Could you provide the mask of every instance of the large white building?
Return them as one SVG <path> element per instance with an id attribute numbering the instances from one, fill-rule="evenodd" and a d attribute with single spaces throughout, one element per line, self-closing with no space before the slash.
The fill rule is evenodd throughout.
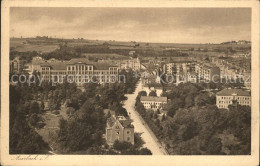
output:
<path id="1" fill-rule="evenodd" d="M 249 91 L 241 89 L 224 89 L 224 90 L 217 92 L 216 97 L 216 104 L 218 108 L 221 108 L 228 109 L 228 106 L 234 103 L 232 102 L 235 101 L 238 103 L 238 104 L 243 105 L 251 106 L 251 96 Z"/>
<path id="2" fill-rule="evenodd" d="M 143 105 L 144 105 L 145 109 L 150 109 L 154 110 L 161 109 L 167 104 L 167 97 L 163 97 L 151 96 L 141 96 L 140 100 Z"/>
<path id="3" fill-rule="evenodd" d="M 41 69 L 40 68 L 40 73 L 43 80 L 48 81 L 54 81 L 58 83 L 62 83 L 65 78 L 68 82 L 74 82 L 78 85 L 82 85 L 85 83 L 90 82 L 103 84 L 104 83 L 115 83 L 118 79 L 118 75 L 119 69 L 116 65 L 108 63 L 104 63 L 88 61 L 87 59 L 73 59 L 69 61 L 62 61 L 46 62 L 40 65 Z"/>

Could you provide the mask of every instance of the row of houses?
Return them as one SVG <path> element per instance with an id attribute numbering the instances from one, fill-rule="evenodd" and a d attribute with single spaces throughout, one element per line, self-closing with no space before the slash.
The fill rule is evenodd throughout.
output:
<path id="1" fill-rule="evenodd" d="M 170 75 L 174 76 L 173 79 L 175 80 L 176 84 L 182 83 L 189 82 L 195 83 L 199 81 L 212 81 L 220 78 L 220 71 L 219 67 L 216 66 L 211 64 L 203 63 L 187 60 L 183 60 L 181 61 L 174 61 L 168 62 L 163 64 L 162 70 L 166 75 Z"/>
<path id="2" fill-rule="evenodd" d="M 230 57 L 223 59 L 224 58 L 215 57 L 211 57 L 211 59 L 212 63 L 213 63 L 220 68 L 221 76 L 221 78 L 234 79 L 242 79 L 244 80 L 244 84 L 247 89 L 250 89 L 251 87 L 251 59 L 249 58 L 230 58 Z"/>

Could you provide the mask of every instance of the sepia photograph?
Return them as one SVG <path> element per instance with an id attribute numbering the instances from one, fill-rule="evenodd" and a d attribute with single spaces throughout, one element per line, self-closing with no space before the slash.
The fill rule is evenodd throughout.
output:
<path id="1" fill-rule="evenodd" d="M 259 54 L 253 53 L 252 49 L 259 45 L 259 41 L 254 41 L 252 31 L 253 27 L 252 8 L 247 6 L 237 7 L 190 7 L 108 6 L 78 6 L 74 7 L 64 6 L 9 6 L 8 21 L 7 54 L 2 54 L 2 65 L 2 75 L 6 75 L 4 81 L 5 88 L 1 88 L 7 95 L 1 98 L 2 111 L 8 112 L 7 116 L 1 116 L 1 121 L 7 119 L 6 144 L 0 146 L 7 146 L 7 152 L 15 162 L 23 160 L 47 160 L 54 156 L 104 156 L 172 156 L 198 157 L 209 156 L 219 157 L 238 156 L 250 157 L 249 166 L 252 162 L 251 157 L 256 157 L 253 163 L 258 164 L 259 144 L 259 114 L 259 98 Z M 3 103 L 8 109 L 3 110 Z"/>

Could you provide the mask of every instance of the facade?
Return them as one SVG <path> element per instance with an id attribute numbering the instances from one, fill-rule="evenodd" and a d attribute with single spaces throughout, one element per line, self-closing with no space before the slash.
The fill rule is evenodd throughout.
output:
<path id="1" fill-rule="evenodd" d="M 118 116 L 112 115 L 109 119 L 108 117 L 106 128 L 106 140 L 108 145 L 111 146 L 113 145 L 116 140 L 120 141 L 121 142 L 126 141 L 124 142 L 129 142 L 132 144 L 134 144 L 134 126 L 131 124 L 132 120 L 123 116 Z"/>
<path id="2" fill-rule="evenodd" d="M 52 80 L 58 83 L 64 81 L 65 78 L 69 83 L 75 82 L 78 85 L 82 85 L 85 83 L 90 82 L 103 84 L 104 83 L 115 83 L 118 79 L 118 67 L 113 64 L 106 63 L 102 63 L 89 61 L 85 59 L 73 59 L 69 61 L 60 61 L 46 62 L 40 65 L 41 66 L 40 73 L 42 78 L 46 81 L 50 81 Z"/>
<path id="3" fill-rule="evenodd" d="M 37 56 L 32 58 L 32 63 L 31 68 L 32 72 L 37 71 L 38 73 L 41 69 L 41 64 L 45 62 L 45 60 L 41 57 Z"/>
<path id="4" fill-rule="evenodd" d="M 187 75 L 187 82 L 195 83 L 199 82 L 198 81 L 197 73 L 195 72 L 188 72 Z"/>
<path id="5" fill-rule="evenodd" d="M 24 60 L 21 60 L 21 58 L 17 56 L 18 57 L 16 57 L 12 60 L 11 60 L 9 65 L 10 69 L 10 73 L 20 73 L 22 72 L 24 68 L 24 63 L 25 65 Z"/>
<path id="6" fill-rule="evenodd" d="M 216 104 L 218 108 L 222 108 L 227 109 L 229 108 L 227 107 L 233 103 L 233 101 L 237 101 L 238 104 L 243 105 L 251 106 L 251 97 L 250 92 L 242 89 L 224 89 L 216 94 Z"/>
<path id="7" fill-rule="evenodd" d="M 155 110 L 159 109 L 159 110 L 163 108 L 165 104 L 166 106 L 167 102 L 167 97 L 163 97 L 151 96 L 141 96 L 140 100 L 143 105 L 144 105 L 145 109 L 150 109 Z"/>
<path id="8" fill-rule="evenodd" d="M 195 71 L 195 63 L 193 61 L 187 60 L 184 60 L 180 61 L 172 61 L 168 63 L 163 64 L 163 72 L 167 75 L 169 75 L 173 77 L 174 82 L 178 85 L 180 83 L 184 83 L 190 81 L 190 79 L 188 79 L 188 74 Z"/>
<path id="9" fill-rule="evenodd" d="M 199 78 L 205 81 L 209 81 L 218 80 L 220 77 L 220 68 L 216 66 L 214 66 L 210 64 L 203 63 L 199 63 L 195 65 L 195 72 L 197 73 L 198 77 Z"/>
<path id="10" fill-rule="evenodd" d="M 173 62 L 165 63 L 163 66 L 163 72 L 167 74 L 177 74 L 185 72 L 184 73 L 190 72 L 195 70 L 195 64 L 191 61 L 171 61 Z"/>
<path id="11" fill-rule="evenodd" d="M 130 58 L 132 59 L 122 60 L 120 62 L 120 69 L 124 69 L 127 70 L 132 69 L 134 71 L 139 71 L 141 68 L 141 63 L 139 59 L 140 58 Z"/>

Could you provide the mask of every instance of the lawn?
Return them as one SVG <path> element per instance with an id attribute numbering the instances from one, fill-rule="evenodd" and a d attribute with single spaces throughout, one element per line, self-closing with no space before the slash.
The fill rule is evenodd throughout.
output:
<path id="1" fill-rule="evenodd" d="M 42 136 L 43 140 L 49 144 L 50 144 L 51 140 L 50 139 L 50 135 L 54 134 L 59 128 L 59 121 L 61 118 L 60 114 L 59 116 L 58 114 L 57 116 L 52 114 L 46 113 L 41 117 L 45 120 L 43 121 L 47 124 L 44 127 L 44 128 L 37 130 L 38 134 Z"/>

